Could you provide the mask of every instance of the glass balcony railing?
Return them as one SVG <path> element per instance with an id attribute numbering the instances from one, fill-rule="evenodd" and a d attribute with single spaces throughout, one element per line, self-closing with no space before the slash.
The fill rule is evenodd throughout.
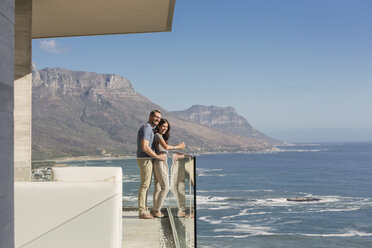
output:
<path id="1" fill-rule="evenodd" d="M 171 187 L 172 195 L 169 199 L 168 215 L 172 226 L 173 234 L 175 241 L 176 247 L 194 247 L 195 239 L 195 164 L 196 160 L 195 157 L 185 154 L 176 152 L 172 154 L 171 175 Z"/>

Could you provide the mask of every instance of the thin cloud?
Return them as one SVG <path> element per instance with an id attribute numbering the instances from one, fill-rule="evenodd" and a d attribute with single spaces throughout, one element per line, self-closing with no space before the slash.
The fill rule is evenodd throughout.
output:
<path id="1" fill-rule="evenodd" d="M 57 41 L 52 39 L 48 39 L 50 40 L 42 40 L 39 45 L 39 48 L 44 51 L 49 52 L 47 53 L 59 54 L 61 53 L 61 49 L 60 51 Z"/>

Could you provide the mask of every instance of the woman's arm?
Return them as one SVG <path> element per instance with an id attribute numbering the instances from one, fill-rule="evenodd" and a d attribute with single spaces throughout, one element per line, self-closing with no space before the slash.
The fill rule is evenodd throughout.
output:
<path id="1" fill-rule="evenodd" d="M 159 160 L 165 161 L 166 160 L 166 156 L 162 155 L 158 155 L 151 149 L 149 145 L 149 141 L 145 139 L 142 139 L 141 142 L 142 150 L 150 156 Z"/>
<path id="2" fill-rule="evenodd" d="M 179 149 L 183 149 L 185 148 L 185 144 L 184 142 L 180 143 L 179 144 L 175 146 L 169 145 L 167 145 L 163 138 L 160 138 L 159 141 L 159 143 L 164 149 L 169 150 Z"/>

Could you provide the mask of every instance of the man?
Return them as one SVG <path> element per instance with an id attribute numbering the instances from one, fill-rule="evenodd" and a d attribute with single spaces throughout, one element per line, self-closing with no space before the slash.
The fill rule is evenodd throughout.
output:
<path id="1" fill-rule="evenodd" d="M 154 137 L 153 129 L 157 126 L 161 118 L 161 112 L 158 110 L 154 110 L 150 113 L 148 122 L 141 127 L 138 132 L 137 141 L 137 163 L 140 170 L 140 177 L 141 181 L 139 190 L 138 195 L 138 200 L 139 218 L 144 219 L 155 219 L 149 212 L 147 206 L 147 200 L 148 190 L 151 184 L 151 181 L 153 169 L 153 158 L 160 160 L 165 161 L 167 157 L 163 154 L 158 156 L 152 149 L 152 145 Z"/>

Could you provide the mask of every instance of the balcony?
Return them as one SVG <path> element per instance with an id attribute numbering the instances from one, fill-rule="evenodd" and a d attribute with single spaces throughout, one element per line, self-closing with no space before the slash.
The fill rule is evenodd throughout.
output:
<path id="1" fill-rule="evenodd" d="M 96 160 L 87 160 L 64 162 L 58 162 L 53 165 L 53 160 L 33 170 L 33 182 L 15 182 L 15 223 L 16 247 L 81 247 L 194 247 L 195 241 L 195 157 L 180 153 L 173 153 L 168 156 L 168 162 L 170 170 L 170 181 L 171 189 L 161 210 L 165 217 L 148 220 L 138 219 L 137 194 L 139 186 L 139 171 L 136 159 Z M 148 206 L 152 210 L 152 203 L 153 185 L 148 194 Z M 146 237 L 137 234 L 140 233 L 145 233 Z M 184 215 L 179 215 L 184 209 Z"/>

